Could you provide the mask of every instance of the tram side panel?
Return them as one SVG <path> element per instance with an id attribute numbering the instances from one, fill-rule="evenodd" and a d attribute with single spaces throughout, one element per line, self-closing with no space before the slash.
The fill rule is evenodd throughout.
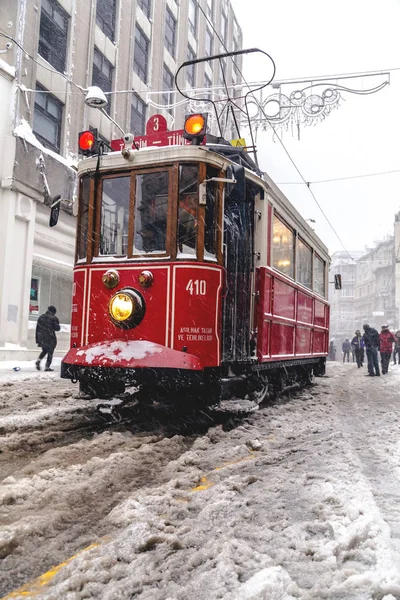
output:
<path id="1" fill-rule="evenodd" d="M 329 305 L 311 293 L 307 293 L 295 284 L 287 281 L 281 276 L 268 267 L 259 267 L 257 275 L 257 286 L 258 298 L 256 319 L 257 323 L 257 357 L 260 362 L 266 362 L 299 358 L 307 358 L 315 356 L 326 356 L 328 348 Z"/>

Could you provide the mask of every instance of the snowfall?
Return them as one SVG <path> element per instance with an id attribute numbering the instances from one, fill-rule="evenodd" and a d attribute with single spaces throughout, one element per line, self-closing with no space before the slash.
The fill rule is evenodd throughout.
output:
<path id="1" fill-rule="evenodd" d="M 76 385 L 59 378 L 59 360 L 53 373 L 35 371 L 33 363 L 0 363 L 0 596 L 8 599 L 35 598 L 50 600 L 106 599 L 175 600 L 286 600 L 299 599 L 400 600 L 400 366 L 391 366 L 388 375 L 370 378 L 353 364 L 328 363 L 327 376 L 317 379 L 316 385 L 270 403 L 250 415 L 221 422 L 193 423 L 184 428 L 152 420 L 145 428 L 126 421 L 105 424 L 91 401 L 78 398 Z"/>

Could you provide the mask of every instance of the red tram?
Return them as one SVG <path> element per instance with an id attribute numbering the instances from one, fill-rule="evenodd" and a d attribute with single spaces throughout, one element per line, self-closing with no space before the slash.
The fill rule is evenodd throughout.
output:
<path id="1" fill-rule="evenodd" d="M 96 398 L 121 394 L 126 387 L 136 386 L 144 392 L 140 397 L 144 401 L 164 394 L 168 402 L 175 402 L 178 397 L 212 405 L 233 396 L 261 402 L 271 390 L 323 374 L 328 350 L 329 307 L 327 299 L 328 250 L 271 179 L 261 173 L 247 152 L 206 134 L 202 144 L 178 144 L 173 145 L 133 148 L 129 135 L 122 149 L 85 158 L 79 165 L 79 208 L 72 308 L 71 347 L 62 362 L 61 376 L 79 382 L 81 391 Z"/>

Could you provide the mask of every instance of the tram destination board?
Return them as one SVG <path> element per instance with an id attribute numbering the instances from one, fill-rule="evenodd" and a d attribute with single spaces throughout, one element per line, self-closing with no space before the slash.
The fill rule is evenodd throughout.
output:
<path id="1" fill-rule="evenodd" d="M 134 137 L 134 143 L 140 148 L 154 146 L 190 145 L 191 141 L 183 138 L 184 129 L 174 130 L 168 130 L 167 125 L 167 121 L 163 115 L 154 115 L 146 122 L 146 134 L 137 136 Z M 110 144 L 113 151 L 120 151 L 125 145 L 123 138 L 111 140 Z M 202 143 L 205 144 L 205 137 Z"/>

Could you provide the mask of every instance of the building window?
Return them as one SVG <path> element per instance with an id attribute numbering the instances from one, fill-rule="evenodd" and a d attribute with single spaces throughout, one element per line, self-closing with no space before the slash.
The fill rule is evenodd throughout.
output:
<path id="1" fill-rule="evenodd" d="M 59 72 L 64 72 L 66 63 L 67 42 L 68 30 L 68 15 L 55 0 L 42 0 L 40 22 L 39 44 L 38 49 L 39 54 Z"/>
<path id="2" fill-rule="evenodd" d="M 186 67 L 187 81 L 189 85 L 189 87 L 194 88 L 195 84 L 195 65 L 193 64 Z M 187 60 L 190 61 L 194 60 L 196 58 L 195 53 L 192 48 L 188 46 L 187 56 Z"/>
<path id="3" fill-rule="evenodd" d="M 220 58 L 222 59 L 219 59 L 219 85 L 225 87 L 225 85 L 227 74 L 227 65 L 226 60 L 225 58 Z"/>
<path id="4" fill-rule="evenodd" d="M 151 10 L 151 0 L 137 0 L 137 4 L 141 9 L 148 19 L 150 18 Z"/>
<path id="5" fill-rule="evenodd" d="M 212 56 L 213 48 L 213 37 L 212 33 L 208 27 L 206 27 L 205 38 L 205 55 L 208 56 Z"/>
<path id="6" fill-rule="evenodd" d="M 40 304 L 39 300 L 40 286 L 40 278 L 36 277 L 31 277 L 30 295 L 29 310 L 29 314 L 39 316 L 39 308 Z"/>
<path id="7" fill-rule="evenodd" d="M 102 91 L 106 93 L 112 91 L 113 66 L 97 48 L 94 48 L 93 64 L 92 85 L 100 87 Z M 108 104 L 105 109 L 110 115 L 111 99 L 112 97 L 108 96 Z"/>
<path id="8" fill-rule="evenodd" d="M 324 297 L 325 295 L 325 262 L 316 255 L 314 254 L 313 284 L 314 291 Z"/>
<path id="9" fill-rule="evenodd" d="M 294 278 L 294 232 L 274 214 L 272 228 L 272 266 L 289 277 Z"/>
<path id="10" fill-rule="evenodd" d="M 49 93 L 41 86 L 37 84 L 36 89 L 38 93 L 35 94 L 34 116 L 33 123 L 33 131 L 37 138 L 41 141 L 44 146 L 53 150 L 58 153 L 60 152 L 63 104 L 54 96 Z"/>
<path id="11" fill-rule="evenodd" d="M 116 10 L 116 0 L 97 0 L 96 9 L 96 22 L 100 28 L 111 41 L 114 41 L 115 24 Z"/>
<path id="12" fill-rule="evenodd" d="M 197 29 L 197 4 L 196 0 L 189 0 L 188 11 L 188 20 L 189 30 L 192 34 L 195 38 L 196 37 Z"/>
<path id="13" fill-rule="evenodd" d="M 149 47 L 150 43 L 148 39 L 140 28 L 136 25 L 135 32 L 134 59 L 134 70 L 143 82 L 147 83 L 148 67 Z"/>
<path id="14" fill-rule="evenodd" d="M 146 111 L 146 104 L 141 100 L 139 96 L 135 95 L 134 94 L 131 109 L 131 132 L 135 135 L 145 135 Z"/>
<path id="15" fill-rule="evenodd" d="M 297 281 L 306 287 L 312 290 L 312 251 L 310 247 L 306 244 L 299 238 L 297 240 L 297 254 L 296 258 L 297 268 Z"/>
<path id="16" fill-rule="evenodd" d="M 204 87 L 206 88 L 205 93 L 201 96 L 204 96 L 204 98 L 212 99 L 212 92 L 211 90 L 212 86 L 212 82 L 210 78 L 205 73 L 204 82 Z"/>
<path id="17" fill-rule="evenodd" d="M 167 7 L 166 11 L 165 30 L 165 46 L 167 50 L 168 50 L 172 57 L 175 57 L 176 37 L 176 20 L 171 12 Z"/>
<path id="18" fill-rule="evenodd" d="M 165 90 L 162 97 L 163 104 L 168 105 L 172 103 L 172 97 L 171 93 L 167 93 L 173 91 L 174 79 L 173 75 L 164 63 L 163 76 L 163 90 Z M 172 109 L 168 109 L 168 113 L 169 111 L 172 115 Z"/>
<path id="19" fill-rule="evenodd" d="M 223 11 L 221 14 L 220 28 L 220 32 L 223 42 L 226 42 L 227 32 L 227 24 L 228 22 L 226 14 Z"/>

